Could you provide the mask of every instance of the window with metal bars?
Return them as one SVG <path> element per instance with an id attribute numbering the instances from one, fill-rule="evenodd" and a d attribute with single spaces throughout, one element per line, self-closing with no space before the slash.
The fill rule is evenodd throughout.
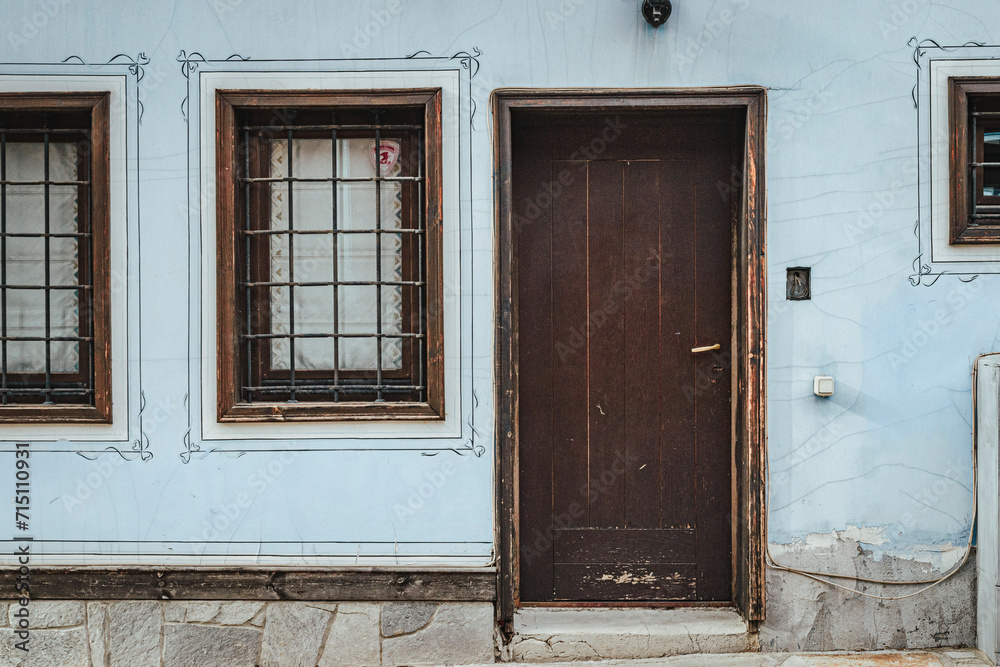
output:
<path id="1" fill-rule="evenodd" d="M 247 92 L 219 91 L 217 105 L 218 195 L 218 231 L 219 419 L 223 421 L 443 418 L 440 91 L 414 91 Z"/>
<path id="2" fill-rule="evenodd" d="M 105 93 L 4 93 L 0 95 L 0 422 L 42 423 L 53 422 L 111 422 L 110 272 L 109 265 L 109 154 L 108 147 L 109 95 Z"/>
<path id="3" fill-rule="evenodd" d="M 950 155 L 951 195 L 950 200 L 951 244 L 1000 243 L 1000 78 L 950 78 L 949 91 L 951 146 Z"/>

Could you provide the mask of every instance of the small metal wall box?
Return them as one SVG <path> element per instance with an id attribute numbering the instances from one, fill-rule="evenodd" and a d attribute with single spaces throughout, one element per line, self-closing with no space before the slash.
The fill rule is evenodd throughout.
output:
<path id="1" fill-rule="evenodd" d="M 786 288 L 786 300 L 811 300 L 811 272 L 809 267 L 791 267 L 787 269 Z"/>
<path id="2" fill-rule="evenodd" d="M 672 6 L 670 0 L 644 0 L 642 7 L 642 13 L 647 22 L 652 26 L 657 28 L 665 23 L 671 14 Z"/>
<path id="3" fill-rule="evenodd" d="M 828 375 L 814 376 L 814 395 L 821 397 L 828 397 L 834 395 L 834 379 Z"/>

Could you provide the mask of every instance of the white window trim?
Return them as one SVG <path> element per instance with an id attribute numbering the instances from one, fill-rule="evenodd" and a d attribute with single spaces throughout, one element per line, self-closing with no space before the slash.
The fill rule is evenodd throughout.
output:
<path id="1" fill-rule="evenodd" d="M 1000 59 L 985 60 L 934 60 L 930 62 L 931 72 L 930 80 L 931 116 L 930 120 L 932 227 L 932 252 L 934 261 L 991 262 L 1000 261 L 1000 244 L 950 245 L 950 195 L 949 191 L 951 180 L 949 155 L 950 147 L 948 81 L 950 77 L 1000 77 Z"/>
<path id="2" fill-rule="evenodd" d="M 110 92 L 109 144 L 110 174 L 110 235 L 112 386 L 112 424 L 4 424 L 0 430 L 2 441 L 24 440 L 127 441 L 129 432 L 128 393 L 128 325 L 127 206 L 127 174 L 126 163 L 127 130 L 126 113 L 127 109 L 125 77 L 102 75 L 0 75 L 0 92 L 60 93 L 65 92 Z"/>
<path id="3" fill-rule="evenodd" d="M 460 121 L 459 74 L 452 70 L 436 71 L 326 72 L 200 72 L 200 95 L 201 255 L 202 261 L 201 326 L 201 412 L 203 440 L 250 440 L 340 438 L 444 438 L 461 436 L 461 411 L 460 232 Z M 412 89 L 442 88 L 443 251 L 445 387 L 445 419 L 433 421 L 399 420 L 275 423 L 221 423 L 217 417 L 216 209 L 215 185 L 216 181 L 215 102 L 216 90 L 311 90 Z"/>

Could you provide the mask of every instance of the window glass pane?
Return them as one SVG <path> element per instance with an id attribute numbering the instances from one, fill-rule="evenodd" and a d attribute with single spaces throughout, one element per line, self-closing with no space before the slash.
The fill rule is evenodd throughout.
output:
<path id="1" fill-rule="evenodd" d="M 989 129 L 984 132 L 984 163 L 1000 163 L 1000 129 Z M 985 166 L 984 171 L 982 190 L 983 196 L 1000 196 L 1000 166 Z"/>
<path id="2" fill-rule="evenodd" d="M 375 283 L 378 278 L 377 262 L 376 187 L 374 182 L 294 182 L 291 187 L 285 182 L 271 183 L 270 229 L 288 231 L 291 199 L 291 227 L 296 230 L 333 230 L 333 191 L 337 191 L 337 229 L 370 232 L 336 234 L 297 234 L 289 245 L 290 235 L 272 235 L 270 243 L 270 281 L 304 283 L 360 282 Z M 294 291 L 295 334 L 377 334 L 378 296 L 376 285 L 337 285 L 338 321 L 334 326 L 334 284 L 319 287 L 271 288 L 271 333 L 287 335 L 291 333 L 292 295 Z M 377 339 L 345 337 L 339 341 L 339 365 L 335 360 L 335 346 L 332 338 L 300 338 L 295 341 L 295 369 L 371 370 L 377 367 Z M 333 175 L 332 139 L 306 138 L 292 140 L 292 154 L 288 155 L 288 139 L 270 140 L 270 178 L 288 178 L 290 159 L 293 178 L 330 179 Z M 338 139 L 336 161 L 338 178 L 374 178 L 374 139 Z M 402 281 L 402 240 L 400 234 L 381 234 L 381 282 Z M 382 182 L 380 200 L 382 229 L 402 228 L 402 185 L 397 182 Z M 401 288 L 397 285 L 382 286 L 382 333 L 401 333 L 403 317 Z M 399 338 L 382 340 L 382 370 L 402 369 L 402 342 Z M 291 344 L 287 337 L 271 340 L 271 367 L 276 370 L 290 370 Z M 398 160 L 387 176 L 398 176 L 402 167 Z M 334 277 L 334 242 L 338 276 Z"/>
<path id="3" fill-rule="evenodd" d="M 11 184 L 6 187 L 6 229 L 9 234 L 43 234 L 45 230 L 45 186 L 40 184 Z M 40 236 L 27 238 L 15 236 L 6 239 L 7 284 L 44 287 L 46 283 L 46 240 Z M 8 289 L 5 319 L 8 337 L 45 338 L 45 289 Z M 8 141 L 6 149 L 7 180 L 15 182 L 42 181 L 45 176 L 44 144 L 40 141 Z M 54 286 L 74 286 L 79 284 L 79 239 L 53 237 L 48 240 L 48 284 Z M 73 289 L 49 289 L 49 337 L 80 337 L 80 293 Z M 79 188 L 75 185 L 50 185 L 48 189 L 49 217 L 49 232 L 53 234 L 75 233 L 79 228 Z M 46 347 L 44 342 L 11 341 L 8 345 L 8 373 L 44 373 L 46 369 Z M 49 148 L 49 181 L 74 181 L 78 179 L 76 143 L 52 141 Z M 53 373 L 80 373 L 80 347 L 77 341 L 50 341 L 48 352 Z"/>

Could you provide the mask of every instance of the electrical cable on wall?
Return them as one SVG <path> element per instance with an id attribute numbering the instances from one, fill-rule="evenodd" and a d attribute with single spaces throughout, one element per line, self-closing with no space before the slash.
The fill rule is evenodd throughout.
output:
<path id="1" fill-rule="evenodd" d="M 919 595 L 949 579 L 964 567 L 971 553 L 978 508 L 977 500 L 978 490 L 977 448 L 978 442 L 978 416 L 977 391 L 978 361 L 983 358 L 1000 354 L 995 352 L 978 355 L 973 363 L 972 399 L 973 409 L 972 442 L 973 485 L 972 516 L 968 539 L 963 557 L 958 564 L 942 576 L 927 580 L 899 581 L 881 580 L 841 574 L 819 572 L 782 565 L 771 555 L 769 540 L 765 540 L 765 552 L 769 564 L 773 569 L 797 574 L 851 593 L 874 599 L 889 601 L 902 600 Z M 869 593 L 831 581 L 830 578 L 852 580 L 857 582 L 881 585 L 925 585 L 915 592 L 899 596 L 882 596 Z M 770 466 L 765 444 L 765 460 L 767 467 L 767 505 L 770 506 Z"/>

